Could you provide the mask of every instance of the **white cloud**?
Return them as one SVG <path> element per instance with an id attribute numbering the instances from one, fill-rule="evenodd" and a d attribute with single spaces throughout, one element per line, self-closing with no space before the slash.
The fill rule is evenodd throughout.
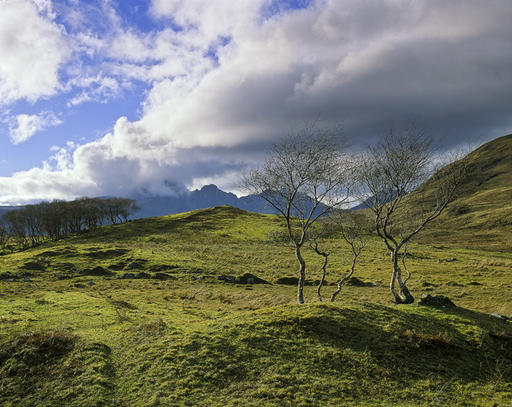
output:
<path id="1" fill-rule="evenodd" d="M 66 61 L 70 54 L 70 50 L 64 37 L 62 30 L 52 19 L 51 5 L 50 1 L 40 0 L 34 2 L 27 0 L 3 0 L 0 5 L 0 105 L 4 105 L 20 99 L 35 101 L 42 97 L 52 95 L 57 91 L 60 85 L 58 71 L 62 64 Z"/>
<path id="2" fill-rule="evenodd" d="M 63 122 L 51 112 L 43 112 L 37 115 L 20 114 L 9 120 L 9 132 L 10 138 L 13 144 L 19 144 L 28 140 L 36 133 L 50 127 L 57 126 Z"/>
<path id="3" fill-rule="evenodd" d="M 151 83 L 152 87 L 143 104 L 143 116 L 135 122 L 120 117 L 111 132 L 100 139 L 80 146 L 67 146 L 41 167 L 0 179 L 0 189 L 11 202 L 32 198 L 46 199 L 108 194 L 126 195 L 143 190 L 152 193 L 169 193 L 169 182 L 180 190 L 183 184 L 196 187 L 203 182 L 220 182 L 220 186 L 233 188 L 235 176 L 245 164 L 261 156 L 263 146 L 300 124 L 319 115 L 326 125 L 341 124 L 354 143 L 385 131 L 391 126 L 410 124 L 408 120 L 417 120 L 432 131 L 449 131 L 455 134 L 452 145 L 471 132 L 481 132 L 512 125 L 508 108 L 512 103 L 510 67 L 512 63 L 511 32 L 512 4 L 504 0 L 484 4 L 478 0 L 446 2 L 439 0 L 372 0 L 365 2 L 357 0 L 319 0 L 307 9 L 291 11 L 263 20 L 260 9 L 269 3 L 265 0 L 228 1 L 182 0 L 154 0 L 151 9 L 154 16 L 182 27 L 177 32 L 169 28 L 149 34 L 138 34 L 122 27 L 114 15 L 108 15 L 114 29 L 102 38 L 87 34 L 81 44 L 89 55 L 103 56 L 100 71 L 77 74 L 71 86 L 84 89 L 70 104 L 79 103 L 89 98 L 99 99 L 106 94 L 93 94 L 92 88 L 101 88 L 103 78 L 113 78 L 119 86 L 102 86 L 106 92 L 124 87 L 122 80 L 142 80 Z"/>
<path id="4" fill-rule="evenodd" d="M 94 77 L 78 77 L 71 81 L 68 85 L 80 87 L 84 89 L 80 93 L 69 100 L 67 104 L 68 107 L 80 105 L 85 102 L 94 101 L 101 103 L 106 103 L 110 100 L 121 95 L 122 87 L 116 78 L 99 74 Z"/>

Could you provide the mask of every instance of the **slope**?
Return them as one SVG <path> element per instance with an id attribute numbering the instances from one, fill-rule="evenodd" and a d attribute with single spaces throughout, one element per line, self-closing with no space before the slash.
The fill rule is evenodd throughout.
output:
<path id="1" fill-rule="evenodd" d="M 421 242 L 435 242 L 452 246 L 500 251 L 512 251 L 512 135 L 507 135 L 494 140 L 483 145 L 472 152 L 467 157 L 467 172 L 462 183 L 460 195 L 434 223 L 419 236 Z M 430 183 L 427 181 L 421 190 L 422 193 L 429 194 Z M 440 171 L 450 171 L 450 167 Z"/>

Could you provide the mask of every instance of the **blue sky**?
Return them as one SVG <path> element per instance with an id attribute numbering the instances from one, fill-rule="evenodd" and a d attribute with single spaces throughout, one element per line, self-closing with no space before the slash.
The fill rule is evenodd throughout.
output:
<path id="1" fill-rule="evenodd" d="M 257 165 L 269 144 L 299 125 L 318 116 L 325 125 L 340 127 L 356 149 L 393 127 L 406 126 L 413 122 L 441 138 L 447 150 L 469 141 L 484 141 L 512 132 L 512 117 L 508 108 L 512 102 L 512 52 L 510 48 L 512 4 L 505 0 L 478 1 L 336 0 L 153 0 L 146 1 L 6 0 L 0 1 L 0 126 L 0 204 L 15 204 L 46 199 L 70 199 L 80 196 L 152 194 L 174 194 L 212 182 L 236 193 L 238 173 L 249 166 Z"/>

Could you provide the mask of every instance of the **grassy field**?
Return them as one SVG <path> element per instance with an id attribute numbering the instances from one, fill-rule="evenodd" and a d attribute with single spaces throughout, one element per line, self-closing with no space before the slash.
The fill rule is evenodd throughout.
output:
<path id="1" fill-rule="evenodd" d="M 358 279 L 376 284 L 372 287 L 346 286 L 334 304 L 317 302 L 314 284 L 306 287 L 306 305 L 296 305 L 296 287 L 275 283 L 282 276 L 297 276 L 293 248 L 272 238 L 281 225 L 275 216 L 248 213 L 231 207 L 218 207 L 165 217 L 139 220 L 107 227 L 27 250 L 0 256 L 0 406 L 262 406 L 351 406 L 512 405 L 512 323 L 489 315 L 494 312 L 512 316 L 512 252 L 455 248 L 441 243 L 432 246 L 417 244 L 410 247 L 411 290 L 418 298 L 425 293 L 446 295 L 456 303 L 456 308 L 434 308 L 415 305 L 395 306 L 387 289 L 391 260 L 380 242 L 371 238 L 356 269 Z M 331 285 L 350 265 L 349 248 L 334 236 L 322 246 L 331 252 L 328 279 Z M 221 275 L 237 277 L 250 272 L 272 284 L 236 284 L 217 279 Z M 308 279 L 319 280 L 321 260 L 311 251 L 306 252 Z M 328 297 L 335 286 L 324 286 L 324 297 Z"/>
<path id="2" fill-rule="evenodd" d="M 425 242 L 440 241 L 444 244 L 454 247 L 462 247 L 480 249 L 491 251 L 512 251 L 512 135 L 501 137 L 483 145 L 468 155 L 467 160 L 467 170 L 460 196 L 449 207 L 420 237 L 420 241 Z M 428 190 L 429 182 L 423 186 Z"/>

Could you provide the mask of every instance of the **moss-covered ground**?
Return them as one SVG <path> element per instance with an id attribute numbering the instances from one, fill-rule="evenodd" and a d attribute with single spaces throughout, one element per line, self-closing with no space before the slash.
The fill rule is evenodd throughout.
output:
<path id="1" fill-rule="evenodd" d="M 334 304 L 317 302 L 314 285 L 306 286 L 307 305 L 296 305 L 296 287 L 274 283 L 280 277 L 297 275 L 293 249 L 272 237 L 281 224 L 275 216 L 253 214 L 228 207 L 219 207 L 166 217 L 147 219 L 107 227 L 23 251 L 0 255 L 0 406 L 403 406 L 505 406 L 512 405 L 512 322 L 489 315 L 495 313 L 512 316 L 512 252 L 505 250 L 495 252 L 455 248 L 442 244 L 410 246 L 411 289 L 418 298 L 425 293 L 446 295 L 456 303 L 456 308 L 434 308 L 417 305 L 393 305 L 387 286 L 390 274 L 389 256 L 379 241 L 370 239 L 355 272 L 359 279 L 377 284 L 373 287 L 345 286 Z M 330 253 L 328 282 L 332 284 L 350 265 L 349 249 L 335 235 L 323 244 Z M 239 276 L 250 272 L 272 284 L 236 284 L 217 279 L 219 275 Z M 309 280 L 319 280 L 321 258 L 306 250 Z M 326 298 L 335 286 L 323 287 Z"/>

